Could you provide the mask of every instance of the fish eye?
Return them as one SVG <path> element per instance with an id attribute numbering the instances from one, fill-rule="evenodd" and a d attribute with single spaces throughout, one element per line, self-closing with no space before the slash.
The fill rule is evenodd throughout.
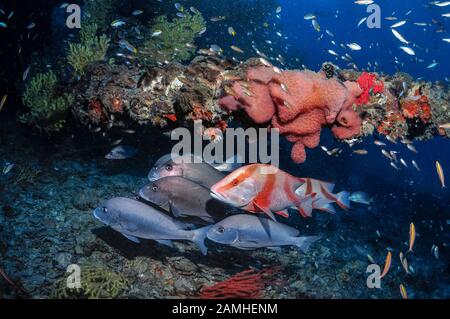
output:
<path id="1" fill-rule="evenodd" d="M 109 210 L 105 207 L 102 207 L 102 211 L 103 213 L 107 213 L 108 211 Z"/>
<path id="2" fill-rule="evenodd" d="M 225 230 L 224 227 L 220 226 L 221 227 L 218 227 L 217 231 L 220 233 L 224 233 Z"/>
<path id="3" fill-rule="evenodd" d="M 239 182 L 239 180 L 238 179 L 234 179 L 232 182 L 233 187 L 234 186 L 237 186 Z"/>
<path id="4" fill-rule="evenodd" d="M 153 186 L 152 189 L 152 191 L 156 192 L 158 190 L 157 186 Z"/>
<path id="5" fill-rule="evenodd" d="M 167 171 L 171 171 L 173 168 L 171 164 L 167 164 L 169 165 L 165 165 L 167 166 L 165 167 Z"/>

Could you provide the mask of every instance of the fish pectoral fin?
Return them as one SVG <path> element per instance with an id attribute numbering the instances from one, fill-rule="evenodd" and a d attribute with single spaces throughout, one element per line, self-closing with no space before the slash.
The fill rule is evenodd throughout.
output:
<path id="1" fill-rule="evenodd" d="M 258 218 L 259 222 L 260 222 L 269 238 L 271 239 L 271 233 L 269 221 L 267 218 Z M 275 218 L 273 215 L 272 213 L 273 218 Z M 277 222 L 275 219 L 275 222 Z"/>
<path id="2" fill-rule="evenodd" d="M 173 248 L 173 244 L 171 240 L 168 240 L 161 239 L 157 240 L 154 240 L 160 244 Z"/>
<path id="3" fill-rule="evenodd" d="M 170 200 L 169 203 L 169 210 L 171 214 L 175 217 L 179 217 L 183 216 L 183 215 L 180 210 L 177 209 L 179 208 L 177 208 L 172 200 Z"/>
<path id="4" fill-rule="evenodd" d="M 137 237 L 130 235 L 126 235 L 128 234 L 121 233 L 122 235 L 131 241 L 135 243 L 140 243 L 140 241 Z"/>

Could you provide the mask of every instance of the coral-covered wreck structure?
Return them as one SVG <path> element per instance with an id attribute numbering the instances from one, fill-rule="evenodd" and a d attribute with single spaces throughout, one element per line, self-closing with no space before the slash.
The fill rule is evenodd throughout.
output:
<path id="1" fill-rule="evenodd" d="M 342 70 L 330 63 L 325 63 L 319 72 L 304 70 L 281 70 L 262 58 L 253 58 L 241 63 L 225 59 L 211 51 L 203 50 L 210 54 L 196 56 L 187 66 L 176 63 L 149 68 L 146 72 L 126 65 L 115 66 L 99 63 L 92 65 L 75 87 L 75 103 L 71 108 L 79 121 L 98 130 L 107 131 L 115 126 L 125 128 L 133 123 L 160 127 L 162 131 L 171 129 L 177 126 L 191 126 L 195 120 L 202 120 L 207 138 L 212 136 L 210 128 L 221 130 L 227 127 L 227 122 L 234 119 L 246 125 L 254 125 L 278 128 L 281 134 L 294 144 L 291 155 L 294 161 L 303 162 L 306 158 L 305 148 L 313 148 L 319 145 L 321 128 L 329 128 L 337 139 L 346 141 L 374 134 L 387 135 L 394 139 L 426 139 L 437 135 L 450 136 L 450 132 L 439 126 L 450 121 L 450 94 L 445 84 L 415 81 L 408 74 L 382 75 L 352 70 Z"/>

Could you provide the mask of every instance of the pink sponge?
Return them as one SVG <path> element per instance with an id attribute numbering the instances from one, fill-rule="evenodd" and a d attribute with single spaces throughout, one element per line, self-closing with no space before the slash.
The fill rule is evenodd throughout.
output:
<path id="1" fill-rule="evenodd" d="M 228 96 L 220 99 L 220 105 L 226 109 L 233 111 L 241 107 L 254 122 L 261 124 L 271 121 L 272 126 L 279 129 L 281 134 L 285 135 L 288 140 L 295 143 L 291 153 L 293 160 L 297 162 L 304 162 L 306 158 L 305 147 L 312 148 L 319 145 L 322 125 L 333 124 L 332 131 L 337 138 L 344 139 L 360 134 L 361 120 L 358 115 L 351 107 L 363 91 L 356 82 L 341 82 L 334 78 L 328 79 L 322 74 L 309 71 L 285 71 L 281 73 L 274 72 L 273 68 L 265 67 L 250 68 L 247 72 L 247 83 L 235 82 L 232 87 L 233 97 Z"/>

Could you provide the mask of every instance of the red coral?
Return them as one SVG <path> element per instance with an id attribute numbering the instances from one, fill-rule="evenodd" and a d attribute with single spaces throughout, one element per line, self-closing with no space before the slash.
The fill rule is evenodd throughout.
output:
<path id="1" fill-rule="evenodd" d="M 123 113 L 124 109 L 123 107 L 123 103 L 121 99 L 117 97 L 114 97 L 111 102 L 111 110 L 115 113 Z"/>
<path id="2" fill-rule="evenodd" d="M 208 287 L 205 286 L 201 288 L 199 299 L 235 299 L 239 298 L 250 299 L 255 299 L 262 298 L 264 293 L 266 286 L 272 282 L 272 278 L 276 272 L 280 271 L 282 267 L 273 267 L 264 269 L 258 272 L 252 269 L 240 272 L 228 279 Z"/>
<path id="3" fill-rule="evenodd" d="M 106 119 L 106 116 L 103 110 L 102 102 L 98 99 L 94 99 L 90 101 L 89 106 L 89 116 L 92 121 L 96 123 L 98 123 Z"/>
<path id="4" fill-rule="evenodd" d="M 222 132 L 226 132 L 225 131 L 228 126 L 227 122 L 223 120 L 219 120 L 218 122 L 217 120 L 215 127 L 220 129 Z"/>
<path id="5" fill-rule="evenodd" d="M 367 104 L 369 102 L 371 93 L 374 94 L 382 93 L 384 90 L 384 84 L 382 80 L 377 81 L 376 75 L 367 72 L 363 72 L 359 77 L 357 81 L 358 85 L 359 85 L 363 92 L 356 101 L 357 105 Z"/>
<path id="6" fill-rule="evenodd" d="M 309 71 L 293 71 L 275 72 L 273 68 L 264 66 L 248 69 L 246 82 L 235 82 L 227 92 L 231 94 L 218 101 L 222 107 L 231 111 L 239 109 L 244 109 L 249 117 L 255 122 L 261 124 L 271 121 L 273 127 L 280 129 L 281 134 L 287 135 L 288 140 L 295 143 L 291 153 L 293 160 L 297 162 L 304 162 L 306 158 L 305 146 L 310 148 L 315 147 L 319 144 L 322 125 L 335 124 L 337 128 L 334 131 L 337 138 L 346 138 L 358 135 L 361 122 L 358 115 L 351 107 L 362 91 L 357 83 L 349 81 L 342 83 L 335 79 L 328 79 L 322 74 Z"/>
<path id="7" fill-rule="evenodd" d="M 393 128 L 400 126 L 405 122 L 405 119 L 401 113 L 391 113 L 381 122 L 377 128 L 378 133 L 385 135 L 390 135 L 394 138 L 396 136 L 392 136 Z"/>
<path id="8" fill-rule="evenodd" d="M 193 121 L 202 120 L 207 121 L 211 121 L 213 117 L 212 112 L 208 110 L 203 109 L 202 106 L 198 105 L 195 105 L 191 113 L 191 117 Z"/>
<path id="9" fill-rule="evenodd" d="M 403 117 L 411 119 L 416 118 L 420 118 L 421 122 L 428 123 L 431 119 L 432 115 L 431 110 L 427 96 L 423 95 L 417 95 L 412 97 L 406 98 L 401 102 L 402 111 Z"/>

